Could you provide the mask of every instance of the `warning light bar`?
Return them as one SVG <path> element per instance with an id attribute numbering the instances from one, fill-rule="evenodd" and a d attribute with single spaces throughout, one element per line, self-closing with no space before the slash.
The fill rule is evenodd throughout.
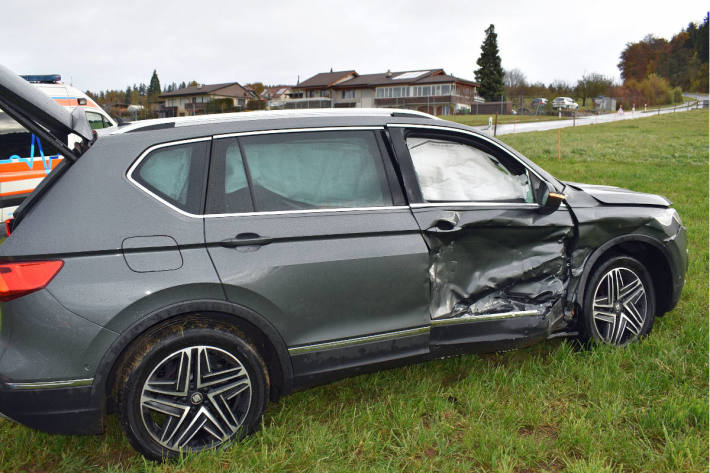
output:
<path id="1" fill-rule="evenodd" d="M 29 82 L 38 83 L 55 83 L 61 81 L 61 75 L 57 74 L 50 74 L 48 75 L 21 75 L 22 78 Z"/>

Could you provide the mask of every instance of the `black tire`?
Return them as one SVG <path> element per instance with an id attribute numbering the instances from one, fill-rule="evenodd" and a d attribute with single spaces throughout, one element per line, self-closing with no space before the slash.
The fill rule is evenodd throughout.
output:
<path id="1" fill-rule="evenodd" d="M 267 368 L 257 351 L 244 335 L 233 327 L 210 319 L 195 316 L 177 320 L 153 329 L 135 341 L 125 358 L 117 380 L 118 413 L 123 430 L 133 447 L 149 459 L 163 460 L 175 457 L 182 451 L 193 452 L 217 447 L 242 438 L 257 429 L 268 401 L 269 381 Z"/>
<path id="2" fill-rule="evenodd" d="M 651 331 L 655 317 L 656 304 L 653 283 L 646 267 L 638 260 L 630 256 L 618 255 L 606 260 L 595 268 L 589 279 L 585 288 L 583 315 L 580 325 L 580 337 L 583 342 L 592 341 L 620 346 L 644 337 Z M 615 297 L 614 287 L 619 287 L 619 297 Z M 644 294 L 638 295 L 641 288 Z M 609 298 L 610 289 L 613 294 Z"/>

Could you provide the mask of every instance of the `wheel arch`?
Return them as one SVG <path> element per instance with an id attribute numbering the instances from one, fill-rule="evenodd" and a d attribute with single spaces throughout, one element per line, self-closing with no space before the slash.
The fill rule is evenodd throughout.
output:
<path id="1" fill-rule="evenodd" d="M 98 365 L 92 388 L 92 398 L 98 403 L 102 413 L 106 413 L 110 405 L 116 372 L 124 355 L 133 342 L 145 332 L 158 325 L 177 318 L 196 313 L 201 313 L 209 317 L 214 317 L 243 331 L 260 350 L 268 369 L 272 390 L 269 397 L 273 400 L 291 391 L 293 375 L 292 367 L 286 344 L 278 332 L 265 318 L 249 308 L 228 301 L 204 299 L 177 303 L 155 310 L 139 320 L 122 332 L 105 353 Z"/>
<path id="2" fill-rule="evenodd" d="M 646 267 L 652 280 L 656 299 L 656 316 L 660 316 L 669 310 L 672 304 L 673 295 L 671 255 L 663 244 L 655 238 L 641 234 L 631 234 L 616 237 L 606 242 L 591 253 L 584 264 L 584 268 L 577 287 L 574 301 L 580 307 L 584 307 L 584 294 L 589 278 L 597 266 L 613 255 L 621 254 L 636 258 Z"/>

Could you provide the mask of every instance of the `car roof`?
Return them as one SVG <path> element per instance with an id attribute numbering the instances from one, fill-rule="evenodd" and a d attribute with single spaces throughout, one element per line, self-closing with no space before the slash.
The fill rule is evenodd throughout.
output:
<path id="1" fill-rule="evenodd" d="M 419 111 L 403 109 L 373 108 L 327 109 L 304 109 L 242 112 L 153 119 L 132 122 L 108 131 L 104 135 L 115 135 L 133 132 L 204 125 L 224 125 L 251 122 L 255 128 L 259 128 L 259 122 L 277 120 L 289 120 L 297 121 L 301 119 L 356 118 L 369 117 L 374 118 L 397 117 L 424 118 L 432 120 L 440 120 L 435 116 Z"/>

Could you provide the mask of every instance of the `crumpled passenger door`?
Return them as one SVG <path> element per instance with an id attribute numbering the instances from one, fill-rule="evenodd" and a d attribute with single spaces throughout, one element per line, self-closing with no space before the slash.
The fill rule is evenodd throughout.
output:
<path id="1" fill-rule="evenodd" d="M 534 196 L 543 180 L 495 142 L 460 133 L 422 128 L 393 128 L 391 132 L 409 194 L 410 204 L 430 251 L 430 286 L 431 344 L 447 345 L 465 343 L 480 344 L 483 350 L 501 349 L 527 341 L 546 337 L 554 323 L 563 315 L 562 307 L 568 279 L 568 248 L 574 237 L 574 224 L 566 205 L 551 213 L 543 213 Z"/>

